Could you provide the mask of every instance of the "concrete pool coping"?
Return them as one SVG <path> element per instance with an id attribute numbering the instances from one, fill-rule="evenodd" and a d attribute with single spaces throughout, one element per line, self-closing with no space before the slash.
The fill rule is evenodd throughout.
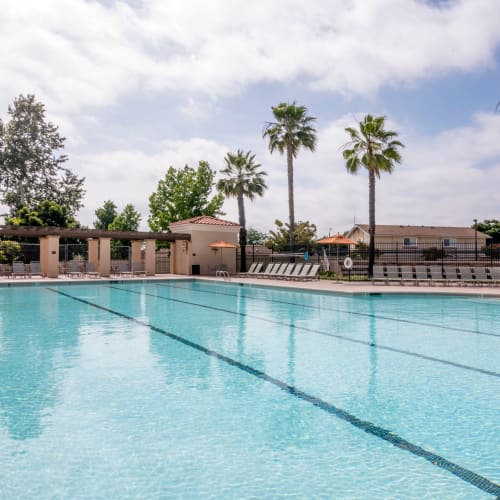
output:
<path id="1" fill-rule="evenodd" d="M 90 284 L 126 282 L 150 282 L 170 280 L 193 280 L 239 284 L 245 284 L 255 286 L 266 286 L 322 292 L 329 292 L 354 295 L 361 294 L 425 294 L 482 296 L 500 298 L 500 286 L 455 285 L 422 285 L 382 284 L 376 285 L 369 282 L 357 282 L 326 280 L 298 281 L 266 278 L 244 277 L 231 277 L 230 279 L 211 276 L 189 276 L 173 274 L 162 274 L 151 277 L 122 277 L 90 278 L 71 278 L 67 277 L 49 278 L 0 278 L 0 288 L 18 286 L 39 286 L 59 284 Z"/>

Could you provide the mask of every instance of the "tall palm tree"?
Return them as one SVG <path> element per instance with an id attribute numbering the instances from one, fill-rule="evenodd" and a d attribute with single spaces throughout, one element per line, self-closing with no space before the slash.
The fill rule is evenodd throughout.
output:
<path id="1" fill-rule="evenodd" d="M 290 251 L 294 252 L 295 242 L 294 188 L 293 175 L 293 159 L 297 157 L 299 148 L 303 147 L 311 151 L 315 151 L 316 139 L 316 131 L 312 124 L 317 118 L 307 116 L 307 108 L 303 106 L 297 106 L 295 102 L 291 104 L 287 103 L 281 103 L 272 109 L 275 120 L 274 122 L 267 122 L 264 128 L 263 137 L 269 138 L 269 150 L 272 154 L 276 149 L 282 154 L 286 152 L 288 175 L 288 193 L 289 213 L 290 235 Z"/>
<path id="2" fill-rule="evenodd" d="M 380 178 L 381 172 L 392 172 L 395 164 L 401 162 L 401 156 L 398 149 L 405 146 L 395 138 L 399 135 L 395 132 L 384 129 L 385 117 L 374 117 L 366 114 L 358 129 L 348 127 L 344 130 L 350 135 L 350 141 L 343 146 L 343 156 L 346 162 L 346 168 L 350 173 L 356 174 L 362 166 L 368 170 L 369 184 L 369 233 L 370 231 L 368 274 L 372 277 L 375 258 L 375 186 L 376 178 Z"/>
<path id="3" fill-rule="evenodd" d="M 242 272 L 246 272 L 246 220 L 244 202 L 245 197 L 252 201 L 258 196 L 262 196 L 267 186 L 264 179 L 267 173 L 260 170 L 261 165 L 255 162 L 255 156 L 248 150 L 245 154 L 242 150 L 238 150 L 236 154 L 228 153 L 224 159 L 226 166 L 219 172 L 226 177 L 221 179 L 217 183 L 217 189 L 227 197 L 236 197 L 238 205 L 240 230 L 239 237 L 239 241 L 241 252 L 241 261 L 240 266 Z"/>

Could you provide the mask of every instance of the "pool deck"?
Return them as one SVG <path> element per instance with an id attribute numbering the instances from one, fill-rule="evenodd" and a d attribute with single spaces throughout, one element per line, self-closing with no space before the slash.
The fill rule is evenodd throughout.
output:
<path id="1" fill-rule="evenodd" d="M 297 281 L 280 279 L 241 277 L 231 277 L 230 280 L 212 276 L 188 276 L 172 274 L 164 274 L 151 277 L 120 277 L 98 278 L 71 278 L 64 276 L 56 278 L 41 278 L 37 277 L 29 278 L 0 278 L 0 287 L 36 285 L 35 286 L 54 284 L 94 283 L 117 282 L 158 281 L 171 279 L 180 280 L 190 280 L 194 279 L 215 282 L 221 282 L 238 283 L 261 286 L 273 286 L 285 288 L 300 289 L 315 291 L 351 294 L 430 294 L 483 296 L 500 298 L 500 285 L 493 286 L 489 285 L 481 286 L 472 284 L 466 285 L 455 284 L 451 285 L 433 285 L 423 284 L 418 286 L 398 283 L 382 284 L 373 284 L 369 282 L 357 282 L 326 280 Z"/>

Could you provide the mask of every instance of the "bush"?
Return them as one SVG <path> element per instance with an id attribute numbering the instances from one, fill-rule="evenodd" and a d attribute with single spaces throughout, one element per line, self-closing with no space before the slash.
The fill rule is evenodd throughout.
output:
<path id="1" fill-rule="evenodd" d="M 443 249 L 436 247 L 427 247 L 429 248 L 424 248 L 422 251 L 424 259 L 424 260 L 429 261 L 438 260 L 443 258 L 444 257 L 444 253 Z"/>
<path id="2" fill-rule="evenodd" d="M 12 264 L 13 261 L 19 258 L 22 254 L 22 249 L 20 244 L 15 241 L 5 240 L 0 242 L 0 263 Z"/>

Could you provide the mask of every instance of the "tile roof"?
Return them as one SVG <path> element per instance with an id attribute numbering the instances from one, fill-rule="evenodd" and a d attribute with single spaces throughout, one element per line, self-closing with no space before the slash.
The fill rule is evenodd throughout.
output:
<path id="1" fill-rule="evenodd" d="M 467 227 L 426 226 L 395 225 L 380 225 L 376 224 L 376 236 L 397 236 L 420 237 L 428 237 L 474 238 L 476 233 L 475 229 Z M 369 228 L 369 224 L 357 224 L 356 226 L 368 233 Z M 478 231 L 477 235 L 488 239 L 491 237 Z"/>
<path id="2" fill-rule="evenodd" d="M 174 222 L 169 225 L 172 226 L 192 224 L 211 225 L 228 226 L 239 226 L 239 224 L 234 222 L 227 221 L 215 218 L 216 217 L 206 216 L 202 215 L 202 216 L 193 217 L 188 219 Z"/>

